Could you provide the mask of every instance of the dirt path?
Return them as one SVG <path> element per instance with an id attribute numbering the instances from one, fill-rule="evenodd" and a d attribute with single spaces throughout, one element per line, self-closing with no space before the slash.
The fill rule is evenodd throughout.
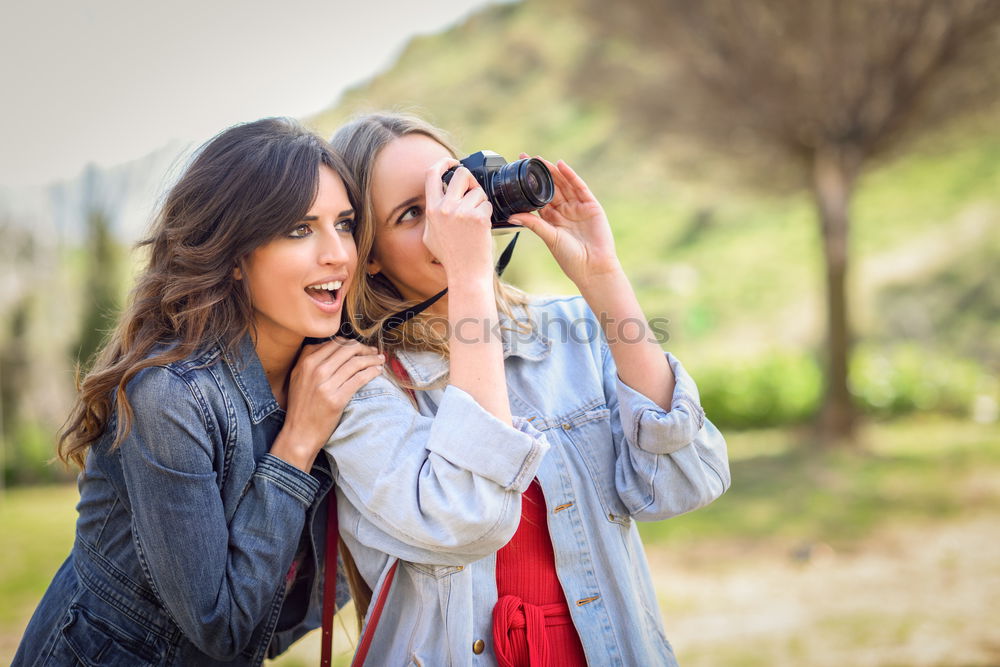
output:
<path id="1" fill-rule="evenodd" d="M 664 613 L 667 632 L 684 667 L 744 665 L 790 666 L 945 665 L 1000 665 L 1000 516 L 993 514 L 960 517 L 948 522 L 893 527 L 856 546 L 850 553 L 837 553 L 824 544 L 807 546 L 751 545 L 700 546 L 686 553 L 675 553 L 667 546 L 647 550 Z"/>

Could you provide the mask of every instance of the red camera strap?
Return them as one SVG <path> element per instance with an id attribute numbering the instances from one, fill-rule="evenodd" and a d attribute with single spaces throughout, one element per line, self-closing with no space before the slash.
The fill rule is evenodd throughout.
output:
<path id="1" fill-rule="evenodd" d="M 330 667 L 332 656 L 333 619 L 336 612 L 336 594 L 338 567 L 338 547 L 339 527 L 335 489 L 331 489 L 328 494 L 328 515 L 324 575 L 324 592 L 323 597 L 322 622 L 321 667 Z"/>
<path id="2" fill-rule="evenodd" d="M 322 626 L 321 667 L 330 667 L 332 659 L 333 618 L 336 612 L 336 598 L 339 527 L 335 491 L 331 491 L 329 503 L 326 548 Z M 388 595 L 398 564 L 398 559 L 393 562 L 386 576 L 370 614 L 352 663 L 352 667 L 359 667 L 363 666 Z"/>
<path id="3" fill-rule="evenodd" d="M 336 597 L 339 525 L 337 511 L 336 492 L 333 488 L 329 493 L 325 564 L 324 589 L 322 616 L 322 632 L 321 667 L 331 667 L 332 652 L 333 619 L 336 612 Z M 352 667 L 363 667 L 399 563 L 397 558 L 389 568 L 370 613 L 352 662 Z M 409 381 L 409 374 L 395 356 L 389 358 L 390 367 L 397 377 L 405 382 Z M 407 390 L 415 402 L 415 395 L 412 389 Z"/>
<path id="4" fill-rule="evenodd" d="M 399 560 L 395 559 L 385 577 L 374 606 L 371 611 L 369 620 L 365 627 L 352 663 L 352 667 L 359 667 L 363 666 L 385 603 L 398 566 Z"/>

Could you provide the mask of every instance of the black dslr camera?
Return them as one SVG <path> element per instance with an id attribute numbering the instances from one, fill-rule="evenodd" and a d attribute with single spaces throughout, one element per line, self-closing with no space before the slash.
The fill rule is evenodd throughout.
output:
<path id="1" fill-rule="evenodd" d="M 540 209 L 552 200 L 554 193 L 554 185 L 552 177 L 544 163 L 536 158 L 528 158 L 509 163 L 500 155 L 491 151 L 479 151 L 460 160 L 460 164 L 468 169 L 485 191 L 492 206 L 492 226 L 494 230 L 519 227 L 508 222 L 511 215 Z M 442 175 L 442 180 L 448 185 L 457 166 L 453 167 Z"/>

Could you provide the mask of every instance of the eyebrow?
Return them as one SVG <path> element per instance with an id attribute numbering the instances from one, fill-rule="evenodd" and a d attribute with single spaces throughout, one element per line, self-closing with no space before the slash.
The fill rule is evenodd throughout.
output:
<path id="1" fill-rule="evenodd" d="M 422 197 L 422 195 L 417 195 L 402 202 L 393 209 L 390 212 L 386 218 L 385 223 L 390 222 L 400 210 L 408 207 L 418 202 Z"/>
<path id="2" fill-rule="evenodd" d="M 336 217 L 338 218 L 348 217 L 354 215 L 354 209 L 347 209 L 340 212 Z M 305 215 L 301 221 L 306 222 L 318 221 L 318 216 L 313 216 Z"/>

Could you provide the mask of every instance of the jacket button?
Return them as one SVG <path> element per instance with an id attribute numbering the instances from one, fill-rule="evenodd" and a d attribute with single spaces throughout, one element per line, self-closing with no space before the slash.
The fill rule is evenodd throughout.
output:
<path id="1" fill-rule="evenodd" d="M 482 654 L 485 649 L 485 642 L 481 639 L 479 639 L 474 642 L 472 647 L 473 653 L 477 655 Z"/>

